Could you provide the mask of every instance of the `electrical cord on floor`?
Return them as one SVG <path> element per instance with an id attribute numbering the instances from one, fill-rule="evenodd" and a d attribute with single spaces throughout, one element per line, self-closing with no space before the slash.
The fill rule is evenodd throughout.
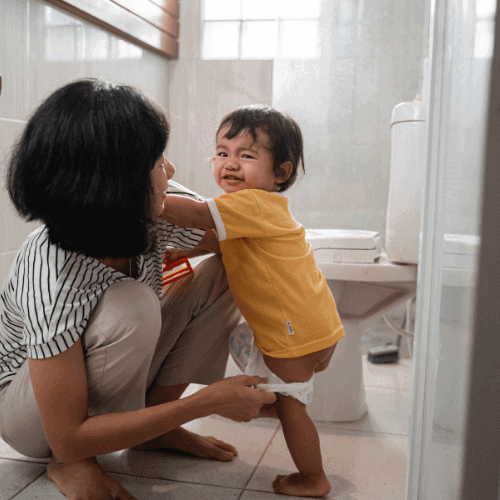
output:
<path id="1" fill-rule="evenodd" d="M 377 346 L 368 349 L 368 361 L 374 364 L 396 363 L 399 361 L 399 357 L 402 337 L 405 336 L 408 343 L 408 348 L 410 352 L 410 356 L 412 356 L 412 351 L 413 333 L 407 330 L 411 320 L 411 309 L 417 298 L 415 297 L 407 301 L 406 306 L 405 314 L 402 327 L 398 327 L 388 316 L 384 315 L 383 318 L 388 326 L 397 334 L 396 345 L 390 343 L 384 346 Z"/>

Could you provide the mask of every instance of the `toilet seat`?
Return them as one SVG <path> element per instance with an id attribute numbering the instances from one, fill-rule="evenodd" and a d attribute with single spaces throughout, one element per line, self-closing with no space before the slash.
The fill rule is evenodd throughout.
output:
<path id="1" fill-rule="evenodd" d="M 306 234 L 306 239 L 312 246 L 317 264 L 327 279 L 331 280 L 373 282 L 413 282 L 417 280 L 417 265 L 394 263 L 390 261 L 386 253 L 381 251 L 380 238 L 379 233 L 375 231 L 339 229 L 307 229 Z"/>
<path id="2" fill-rule="evenodd" d="M 306 240 L 311 243 L 317 264 L 350 263 L 373 263 L 379 256 L 381 252 L 380 239 L 379 233 L 375 231 L 340 229 L 308 229 L 306 232 Z"/>

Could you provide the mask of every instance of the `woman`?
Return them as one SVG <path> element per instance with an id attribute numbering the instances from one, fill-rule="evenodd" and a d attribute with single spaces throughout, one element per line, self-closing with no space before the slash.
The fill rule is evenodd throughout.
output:
<path id="1" fill-rule="evenodd" d="M 214 255 L 195 268 L 195 273 L 162 289 L 162 262 L 167 246 L 191 250 L 191 255 L 218 250 L 214 233 L 174 226 L 161 219 L 165 191 L 198 196 L 169 180 L 176 170 L 163 156 L 170 128 L 162 111 L 132 87 L 88 79 L 67 84 L 47 98 L 30 119 L 14 151 L 8 170 L 8 192 L 19 213 L 29 220 L 41 220 L 44 225 L 30 234 L 18 253 L 1 296 L 3 308 L 0 318 L 0 435 L 14 450 L 31 457 L 50 457 L 47 474 L 69 499 L 130 499 L 134 498 L 100 468 L 94 456 L 128 448 L 145 450 L 171 448 L 218 460 L 231 460 L 238 453 L 233 446 L 210 437 L 199 436 L 180 427 L 183 423 L 216 413 L 236 421 L 248 421 L 257 415 L 262 405 L 275 401 L 274 394 L 254 390 L 253 386 L 265 380 L 258 377 L 239 376 L 223 380 L 228 354 L 227 340 L 240 318 L 229 291 L 220 258 Z M 179 399 L 190 382 L 210 385 L 190 397 Z"/>

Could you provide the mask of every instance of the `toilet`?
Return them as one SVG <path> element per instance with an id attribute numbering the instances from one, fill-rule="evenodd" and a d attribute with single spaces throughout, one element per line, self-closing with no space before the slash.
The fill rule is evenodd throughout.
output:
<path id="1" fill-rule="evenodd" d="M 328 368 L 315 376 L 313 401 L 307 408 L 312 420 L 335 422 L 357 421 L 367 413 L 363 379 L 361 345 L 361 333 L 367 326 L 399 305 L 415 297 L 416 291 L 419 250 L 420 216 L 425 166 L 426 134 L 426 107 L 421 101 L 398 104 L 393 110 L 391 120 L 391 142 L 390 173 L 385 244 L 384 246 L 377 231 L 339 229 L 306 229 L 306 238 L 312 246 L 317 263 L 324 275 L 335 300 L 345 331 L 345 337 L 339 342 Z"/>

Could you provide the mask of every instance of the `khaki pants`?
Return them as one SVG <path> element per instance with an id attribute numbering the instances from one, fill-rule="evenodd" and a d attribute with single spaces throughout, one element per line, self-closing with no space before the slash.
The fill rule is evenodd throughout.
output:
<path id="1" fill-rule="evenodd" d="M 134 281 L 117 282 L 106 290 L 93 311 L 82 338 L 88 382 L 88 415 L 124 412 L 144 408 L 147 389 L 154 383 L 165 386 L 187 383 L 209 384 L 223 379 L 228 357 L 228 337 L 241 318 L 229 291 L 221 258 L 214 256 L 203 261 L 194 268 L 194 274 L 168 285 L 160 302 L 150 286 Z M 20 454 L 35 458 L 47 458 L 52 454 L 45 437 L 30 379 L 28 361 L 25 361 L 13 380 L 0 388 L 0 437 Z"/>

